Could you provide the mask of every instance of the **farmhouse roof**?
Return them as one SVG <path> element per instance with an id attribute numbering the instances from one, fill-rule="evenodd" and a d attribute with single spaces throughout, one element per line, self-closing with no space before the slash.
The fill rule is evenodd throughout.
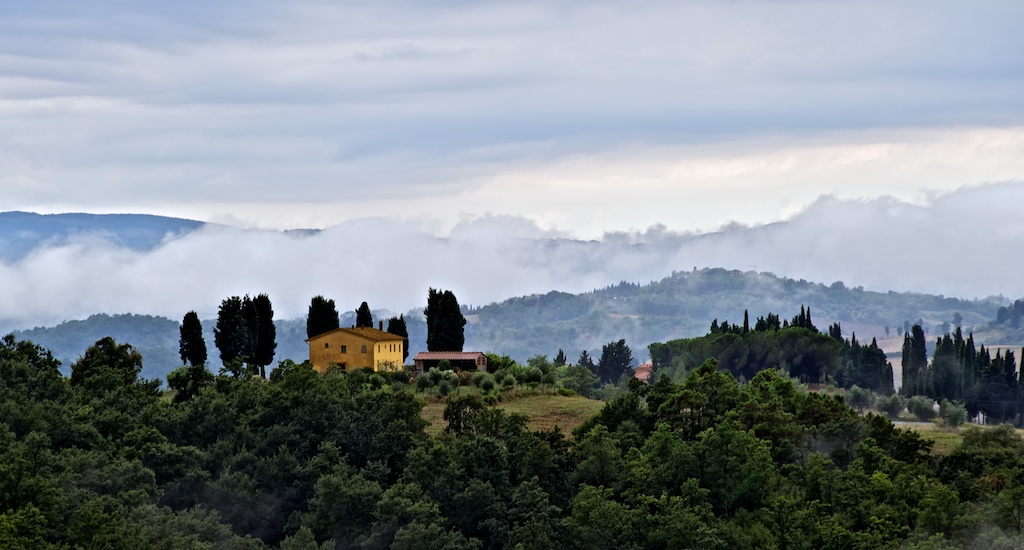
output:
<path id="1" fill-rule="evenodd" d="M 481 352 L 447 352 L 420 352 L 414 357 L 414 361 L 420 361 L 425 360 L 429 361 L 440 360 L 474 360 L 480 356 L 485 355 Z"/>
<path id="2" fill-rule="evenodd" d="M 370 327 L 357 327 L 345 328 L 343 327 L 320 334 L 307 339 L 306 342 L 308 342 L 330 335 L 340 332 L 351 334 L 373 342 L 390 341 L 404 341 L 404 337 L 386 332 Z"/>

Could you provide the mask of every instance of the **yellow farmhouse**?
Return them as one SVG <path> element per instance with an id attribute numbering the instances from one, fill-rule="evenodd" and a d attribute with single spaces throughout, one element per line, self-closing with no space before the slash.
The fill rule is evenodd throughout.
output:
<path id="1" fill-rule="evenodd" d="M 334 365 L 349 371 L 357 369 L 370 368 L 376 371 L 391 371 L 402 370 L 404 338 L 381 330 L 367 327 L 335 329 L 306 340 L 309 345 L 309 358 L 313 368 L 319 372 L 324 372 Z"/>

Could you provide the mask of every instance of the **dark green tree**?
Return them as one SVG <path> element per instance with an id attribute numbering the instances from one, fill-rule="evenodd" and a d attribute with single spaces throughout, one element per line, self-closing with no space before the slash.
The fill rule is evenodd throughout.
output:
<path id="1" fill-rule="evenodd" d="M 553 366 L 557 367 L 566 366 L 566 356 L 563 350 L 560 348 L 553 362 Z"/>
<path id="2" fill-rule="evenodd" d="M 109 336 L 101 339 L 88 349 L 80 359 L 71 365 L 70 385 L 84 388 L 90 392 L 109 391 L 135 384 L 142 368 L 142 357 L 134 347 L 128 344 L 119 344 Z"/>
<path id="3" fill-rule="evenodd" d="M 906 396 L 921 395 L 927 395 L 930 390 L 926 380 L 928 362 L 925 336 L 921 325 L 915 324 L 909 332 L 905 333 L 902 358 L 903 374 L 901 394 Z"/>
<path id="4" fill-rule="evenodd" d="M 222 301 L 218 311 L 218 318 L 214 330 L 215 344 L 219 351 L 221 361 L 225 366 L 236 360 L 245 360 L 246 352 L 251 349 L 251 339 L 247 329 L 242 298 L 234 295 Z"/>
<path id="5" fill-rule="evenodd" d="M 409 337 L 404 315 L 401 315 L 397 317 L 392 317 L 389 319 L 386 331 L 390 334 L 401 336 L 404 338 L 403 347 L 403 364 L 409 355 Z"/>
<path id="6" fill-rule="evenodd" d="M 455 295 L 450 291 L 441 291 L 430 288 L 428 292 L 428 304 L 424 312 L 427 323 L 427 345 L 428 351 L 462 351 L 465 343 L 464 329 L 466 322 Z"/>
<path id="7" fill-rule="evenodd" d="M 277 345 L 276 340 L 276 328 L 273 321 L 274 314 L 271 301 L 266 294 L 258 294 L 252 302 L 256 320 L 256 325 L 254 351 L 251 363 L 259 367 L 261 377 L 266 378 L 266 367 L 273 362 Z"/>
<path id="8" fill-rule="evenodd" d="M 577 361 L 577 365 L 585 367 L 596 374 L 596 366 L 593 361 L 593 359 L 586 350 L 583 350 L 580 355 Z"/>
<path id="9" fill-rule="evenodd" d="M 215 379 L 202 363 L 189 366 L 183 366 L 174 370 L 167 375 L 168 386 L 176 391 L 173 400 L 174 403 L 181 403 L 189 400 L 198 395 L 202 388 L 211 385 Z"/>
<path id="10" fill-rule="evenodd" d="M 367 303 L 364 300 L 356 311 L 356 322 L 355 326 L 361 328 L 373 328 L 373 320 L 371 311 Z"/>
<path id="11" fill-rule="evenodd" d="M 325 298 L 321 295 L 317 295 L 312 298 L 308 311 L 306 326 L 307 338 L 311 338 L 340 327 L 340 321 L 338 312 L 333 299 L 330 300 Z"/>
<path id="12" fill-rule="evenodd" d="M 203 336 L 201 323 L 195 311 L 189 311 L 184 317 L 180 327 L 179 352 L 183 364 L 189 364 L 193 366 L 201 365 L 205 364 L 207 357 L 207 348 Z"/>
<path id="13" fill-rule="evenodd" d="M 602 353 L 597 366 L 597 374 L 603 383 L 615 383 L 625 374 L 631 371 L 633 360 L 631 350 L 626 344 L 625 339 L 620 339 L 619 341 L 606 344 L 602 348 Z"/>

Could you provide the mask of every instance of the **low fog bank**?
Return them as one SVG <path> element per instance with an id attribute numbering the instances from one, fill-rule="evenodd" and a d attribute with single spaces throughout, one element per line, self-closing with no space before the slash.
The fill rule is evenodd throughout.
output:
<path id="1" fill-rule="evenodd" d="M 375 219 L 360 220 L 314 233 L 287 233 L 207 226 L 143 252 L 117 245 L 102 235 L 82 235 L 57 245 L 42 245 L 17 262 L 0 264 L 0 324 L 4 330 L 29 328 L 87 316 L 95 312 L 155 314 L 177 319 L 192 308 L 203 318 L 214 318 L 220 302 L 225 296 L 268 292 L 278 318 L 304 317 L 310 298 L 318 293 L 335 299 L 340 310 L 355 309 L 364 299 L 375 309 L 402 311 L 424 306 L 428 286 L 453 289 L 463 304 L 481 305 L 514 296 L 557 290 L 578 293 L 621 281 L 647 282 L 660 279 L 675 270 L 710 267 L 773 272 L 778 275 L 828 283 L 838 280 L 871 290 L 913 291 L 971 298 L 1002 294 L 1010 298 L 1024 296 L 1024 257 L 1018 250 L 1024 231 L 1018 205 L 1024 203 L 1024 183 L 1007 183 L 967 188 L 931 199 L 927 205 L 913 205 L 886 198 L 860 202 L 824 197 L 787 221 L 759 227 L 730 226 L 713 233 L 698 235 L 676 233 L 659 226 L 632 233 L 610 233 L 596 241 L 583 241 L 544 231 L 522 218 L 486 216 L 460 222 L 445 239 L 429 235 L 411 224 Z"/>

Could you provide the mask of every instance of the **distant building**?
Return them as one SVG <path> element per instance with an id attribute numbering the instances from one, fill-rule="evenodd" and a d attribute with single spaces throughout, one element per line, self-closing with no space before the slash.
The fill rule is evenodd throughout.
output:
<path id="1" fill-rule="evenodd" d="M 487 358 L 485 354 L 481 352 L 420 352 L 414 358 L 415 367 L 417 372 L 426 372 L 433 368 L 435 368 L 440 361 L 445 360 L 449 361 L 453 368 L 461 370 L 477 370 L 486 371 L 487 365 Z"/>
<path id="2" fill-rule="evenodd" d="M 635 378 L 642 381 L 646 383 L 650 383 L 650 379 L 652 375 L 653 367 L 653 363 L 645 363 L 640 365 L 635 368 L 633 373 Z"/>
<path id="3" fill-rule="evenodd" d="M 339 328 L 313 337 L 305 341 L 309 344 L 309 360 L 315 370 L 325 373 L 332 365 L 347 370 L 370 368 L 376 371 L 394 371 L 401 370 L 403 365 L 404 337 L 367 327 L 353 328 Z"/>

